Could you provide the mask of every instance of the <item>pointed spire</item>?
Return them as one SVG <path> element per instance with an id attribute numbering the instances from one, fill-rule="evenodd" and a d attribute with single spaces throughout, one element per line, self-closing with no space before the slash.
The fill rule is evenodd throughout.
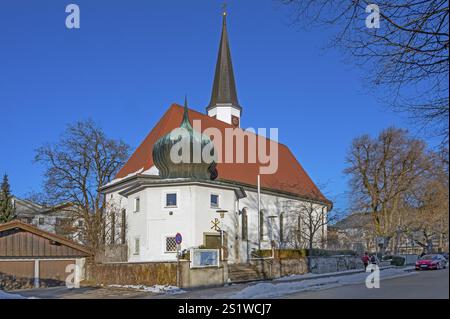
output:
<path id="1" fill-rule="evenodd" d="M 188 101 L 187 94 L 185 95 L 184 110 L 183 117 L 181 125 L 181 127 L 192 127 L 190 123 L 188 111 Z"/>
<path id="2" fill-rule="evenodd" d="M 216 67 L 213 88 L 210 103 L 206 110 L 208 110 L 220 104 L 229 104 L 241 110 L 238 100 L 233 69 L 227 29 L 227 13 L 225 7 L 223 13 L 223 20 L 222 31 L 217 62 Z"/>

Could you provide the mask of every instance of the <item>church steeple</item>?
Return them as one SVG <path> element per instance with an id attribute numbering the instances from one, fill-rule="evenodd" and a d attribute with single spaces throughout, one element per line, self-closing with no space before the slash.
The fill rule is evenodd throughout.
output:
<path id="1" fill-rule="evenodd" d="M 211 98 L 207 111 L 209 116 L 213 117 L 238 127 L 242 110 L 238 100 L 236 87 L 233 69 L 227 29 L 227 12 L 224 10 L 223 15 L 222 31 L 216 68 Z"/>

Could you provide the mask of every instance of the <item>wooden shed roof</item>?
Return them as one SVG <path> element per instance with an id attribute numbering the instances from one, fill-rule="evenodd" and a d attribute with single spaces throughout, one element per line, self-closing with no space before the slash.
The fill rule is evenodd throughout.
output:
<path id="1" fill-rule="evenodd" d="M 18 220 L 14 220 L 4 224 L 0 224 L 0 233 L 11 230 L 17 230 L 19 229 L 24 231 L 54 242 L 58 244 L 66 246 L 78 251 L 84 255 L 88 256 L 92 256 L 92 251 L 87 247 L 68 239 L 61 236 L 44 231 L 36 227 L 23 222 Z"/>

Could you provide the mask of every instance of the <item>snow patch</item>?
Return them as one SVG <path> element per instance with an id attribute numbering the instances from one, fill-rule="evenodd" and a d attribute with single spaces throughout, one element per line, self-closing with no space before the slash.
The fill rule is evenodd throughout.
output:
<path id="1" fill-rule="evenodd" d="M 316 277 L 333 276 L 340 275 L 344 275 L 353 274 L 358 271 L 362 273 L 365 269 L 352 269 L 354 270 L 350 270 L 335 272 L 323 274 L 319 274 L 309 273 L 298 275 L 291 275 L 283 277 L 276 279 L 272 280 L 275 282 L 289 281 L 313 278 Z"/>
<path id="2" fill-rule="evenodd" d="M 110 285 L 107 287 L 117 288 L 121 288 L 132 289 L 142 291 L 155 293 L 162 294 L 168 294 L 173 295 L 186 293 L 187 292 L 177 287 L 171 286 L 156 285 L 151 287 L 142 285 Z"/>
<path id="3" fill-rule="evenodd" d="M 0 299 L 28 299 L 22 296 L 17 294 L 13 294 L 7 293 L 2 290 L 0 290 Z"/>
<path id="4" fill-rule="evenodd" d="M 356 274 L 336 277 L 331 277 L 305 280 L 303 281 L 274 283 L 260 283 L 245 288 L 237 293 L 231 295 L 227 298 L 234 299 L 260 299 L 275 298 L 290 294 L 306 291 L 328 289 L 346 285 L 365 283 L 368 273 L 360 273 Z M 381 271 L 380 276 L 381 280 L 407 276 L 416 274 L 411 272 L 406 272 L 402 269 L 388 269 Z"/>

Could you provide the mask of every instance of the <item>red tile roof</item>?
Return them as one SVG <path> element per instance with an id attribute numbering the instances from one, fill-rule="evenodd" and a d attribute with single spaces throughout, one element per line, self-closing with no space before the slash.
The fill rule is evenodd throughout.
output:
<path id="1" fill-rule="evenodd" d="M 279 150 L 279 161 L 278 170 L 275 174 L 269 175 L 261 175 L 261 187 L 267 189 L 289 193 L 294 195 L 308 198 L 329 204 L 331 204 L 320 191 L 291 152 L 288 147 L 282 144 L 278 144 Z M 115 178 L 123 178 L 142 169 L 147 170 L 153 166 L 152 152 L 153 146 L 159 138 L 169 133 L 180 125 L 183 115 L 183 107 L 174 103 L 168 110 L 119 172 Z M 257 163 L 219 163 L 217 167 L 219 172 L 219 181 L 227 181 L 236 182 L 252 186 L 256 186 L 257 182 L 257 177 L 261 164 Z M 224 137 L 226 128 L 233 128 L 233 126 L 193 110 L 189 110 L 189 116 L 191 123 L 195 120 L 201 120 L 202 131 L 213 127 L 219 129 Z M 259 136 L 258 141 L 269 141 L 268 139 Z M 276 144 L 272 140 L 271 144 Z M 267 166 L 267 164 L 262 164 L 262 166 Z M 267 145 L 267 154 L 269 149 Z"/>

